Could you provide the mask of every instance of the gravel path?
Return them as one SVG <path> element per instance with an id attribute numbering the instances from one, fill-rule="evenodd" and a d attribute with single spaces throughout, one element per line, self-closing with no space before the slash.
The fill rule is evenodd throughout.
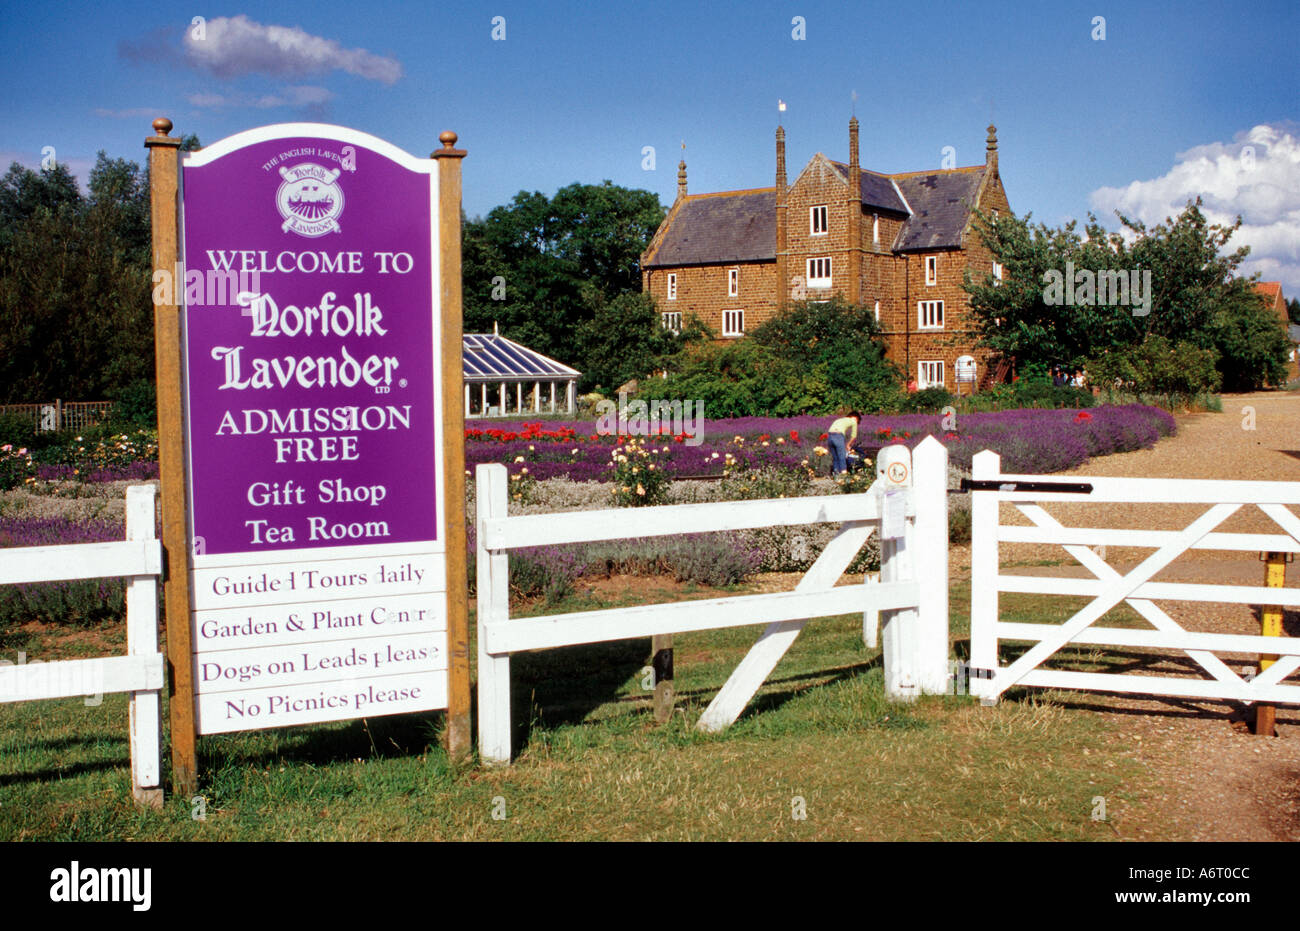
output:
<path id="1" fill-rule="evenodd" d="M 1276 739 L 1256 737 L 1246 730 L 1244 708 L 1231 703 L 1065 692 L 1057 694 L 1068 706 L 1106 714 L 1128 740 L 1123 752 L 1138 761 L 1146 774 L 1140 782 L 1123 787 L 1130 800 L 1111 805 L 1118 837 L 1133 839 L 1202 840 L 1300 840 L 1300 708 L 1278 706 Z M 1300 481 L 1300 394 L 1267 393 L 1223 396 L 1223 412 L 1180 416 L 1178 436 L 1161 441 L 1152 449 L 1100 458 L 1064 475 Z M 1045 508 L 1066 525 L 1162 529 L 1184 528 L 1209 505 L 1097 505 L 1050 505 Z M 1157 580 L 1262 585 L 1264 568 L 1256 554 L 1199 550 L 1181 555 Z M 1160 604 L 1177 622 L 1192 630 L 1259 633 L 1258 617 L 1250 606 L 1168 602 Z M 1070 558 L 1060 548 L 1022 544 L 1002 544 L 1001 565 Z M 1257 507 L 1244 508 L 1218 529 L 1239 532 L 1280 532 Z M 1185 674 L 1197 668 L 1184 656 L 1172 652 L 1159 657 L 1146 674 Z M 1153 552 L 1149 549 L 1111 548 L 1104 557 L 1122 573 Z M 1015 573 L 1092 576 L 1079 566 L 1020 566 Z M 1300 637 L 1300 615 L 1287 611 L 1284 621 L 1287 635 Z M 1010 505 L 1004 505 L 1003 522 L 1028 523 Z M 1288 587 L 1300 584 L 1300 565 L 1288 567 Z M 1238 655 L 1225 659 L 1236 669 L 1254 660 Z"/>

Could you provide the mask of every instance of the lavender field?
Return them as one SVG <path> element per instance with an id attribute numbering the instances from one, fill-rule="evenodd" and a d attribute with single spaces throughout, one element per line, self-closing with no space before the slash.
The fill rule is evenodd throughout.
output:
<path id="1" fill-rule="evenodd" d="M 868 447 L 900 443 L 910 447 L 931 434 L 946 443 L 952 465 L 968 471 L 973 455 L 986 448 L 1001 454 L 1004 471 L 1042 474 L 1072 469 L 1093 457 L 1150 447 L 1175 431 L 1175 419 L 1164 410 L 1137 404 L 1077 410 L 1017 410 L 959 415 L 947 430 L 940 415 L 879 415 L 863 417 L 859 444 Z M 653 439 L 661 468 L 672 478 L 722 474 L 729 455 L 735 469 L 746 471 L 810 469 L 820 475 L 829 474 L 829 458 L 825 453 L 827 417 L 746 418 L 705 421 L 701 444 L 690 446 L 684 436 L 665 433 Z M 467 423 L 466 468 L 482 463 L 504 463 L 514 472 L 523 469 L 538 482 L 562 476 L 575 481 L 609 481 L 611 454 L 620 439 L 596 434 L 593 422 L 478 421 Z"/>

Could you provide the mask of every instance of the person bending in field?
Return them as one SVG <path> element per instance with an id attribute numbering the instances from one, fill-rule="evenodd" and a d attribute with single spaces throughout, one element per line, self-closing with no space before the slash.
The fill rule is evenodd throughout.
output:
<path id="1" fill-rule="evenodd" d="M 833 476 L 847 473 L 847 452 L 857 440 L 858 423 L 862 415 L 858 410 L 852 410 L 847 415 L 841 416 L 834 420 L 828 429 L 828 443 L 831 455 Z"/>

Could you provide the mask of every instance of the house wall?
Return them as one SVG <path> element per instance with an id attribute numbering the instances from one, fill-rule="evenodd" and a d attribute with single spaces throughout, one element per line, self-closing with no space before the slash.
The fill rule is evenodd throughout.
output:
<path id="1" fill-rule="evenodd" d="M 850 265 L 849 232 L 850 188 L 843 175 L 820 153 L 811 160 L 787 191 L 786 282 L 776 282 L 776 261 L 653 269 L 643 273 L 644 290 L 653 296 L 661 312 L 680 311 L 684 323 L 694 313 L 720 336 L 724 309 L 744 309 L 747 334 L 775 315 L 780 305 L 791 299 L 816 299 L 849 294 Z M 975 231 L 968 227 L 961 248 L 898 255 L 891 250 L 907 218 L 875 211 L 865 204 L 860 229 L 859 300 L 869 308 L 880 302 L 880 321 L 889 357 L 910 379 L 918 379 L 920 361 L 942 361 L 945 387 L 956 392 L 956 359 L 964 354 L 976 358 L 978 384 L 988 383 L 990 352 L 976 347 L 978 339 L 962 277 L 967 270 L 980 279 L 992 273 L 992 255 Z M 979 194 L 978 206 L 1010 215 L 1010 206 L 997 171 L 989 172 Z M 832 280 L 829 288 L 808 289 L 806 281 L 808 259 L 827 256 L 832 259 Z M 931 300 L 944 301 L 944 324 L 941 330 L 920 330 L 918 303 Z M 828 232 L 814 235 L 811 230 L 810 207 L 826 205 Z M 938 257 L 936 284 L 925 285 L 925 259 L 929 254 Z M 739 296 L 728 297 L 727 269 L 740 267 Z M 667 300 L 668 273 L 677 273 L 677 299 Z M 872 240 L 873 212 L 879 217 L 879 239 Z"/>
<path id="2" fill-rule="evenodd" d="M 725 265 L 696 266 L 650 269 L 644 273 L 645 290 L 652 295 L 660 313 L 681 312 L 683 325 L 694 315 L 699 317 L 719 338 L 723 331 L 723 311 L 737 309 L 745 310 L 744 321 L 746 333 L 751 332 L 775 314 L 775 262 L 750 262 Z M 739 269 L 738 296 L 730 297 L 728 293 L 728 271 L 731 267 Z M 677 274 L 677 299 L 668 299 L 668 277 L 671 272 Z"/>

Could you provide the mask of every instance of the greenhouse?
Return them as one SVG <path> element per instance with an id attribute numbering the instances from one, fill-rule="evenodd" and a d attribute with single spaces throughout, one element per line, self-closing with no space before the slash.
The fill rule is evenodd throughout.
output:
<path id="1" fill-rule="evenodd" d="M 463 364 L 466 417 L 499 417 L 543 413 L 573 413 L 575 409 L 577 379 L 582 375 L 579 371 L 495 333 L 489 334 L 464 334 L 463 339 Z"/>

